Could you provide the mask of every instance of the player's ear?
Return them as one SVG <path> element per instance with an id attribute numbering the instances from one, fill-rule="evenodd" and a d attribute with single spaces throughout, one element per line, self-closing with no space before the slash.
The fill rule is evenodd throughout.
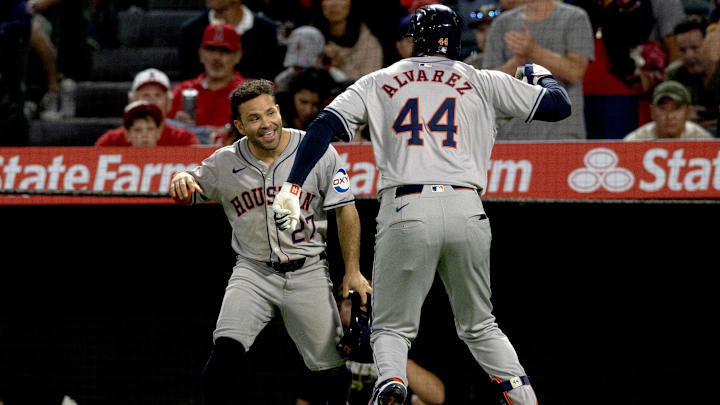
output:
<path id="1" fill-rule="evenodd" d="M 245 135 L 244 132 L 244 127 L 241 121 L 236 119 L 237 120 L 233 120 L 233 124 L 240 134 Z"/>

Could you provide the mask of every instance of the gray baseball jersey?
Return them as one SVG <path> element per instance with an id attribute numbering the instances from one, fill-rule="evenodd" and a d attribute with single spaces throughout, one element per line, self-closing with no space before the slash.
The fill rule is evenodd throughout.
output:
<path id="1" fill-rule="evenodd" d="M 381 175 L 380 189 L 406 184 L 455 184 L 484 190 L 486 186 L 487 169 L 497 130 L 496 121 L 516 117 L 530 121 L 545 90 L 543 87 L 528 85 L 502 72 L 478 70 L 462 62 L 438 57 L 412 57 L 359 79 L 326 108 L 342 119 L 349 137 L 353 137 L 359 125 L 368 122 L 375 160 Z"/>
<path id="2" fill-rule="evenodd" d="M 488 164 L 495 138 L 497 120 L 516 116 L 530 122 L 545 91 L 542 87 L 529 85 L 502 72 L 478 70 L 464 63 L 440 57 L 412 57 L 360 79 L 326 108 L 339 117 L 351 138 L 359 124 L 368 122 L 375 159 L 381 175 L 380 197 L 373 271 L 373 313 L 371 340 L 380 382 L 394 377 L 407 381 L 406 359 L 410 344 L 417 335 L 422 305 L 437 273 L 444 283 L 453 311 L 458 334 L 487 374 L 499 381 L 520 381 L 525 372 L 510 342 L 497 325 L 492 314 L 489 259 L 491 235 L 490 224 L 476 189 L 485 190 Z M 535 396 L 528 384 L 506 394 L 510 403 L 535 404 Z"/>
<path id="3" fill-rule="evenodd" d="M 246 350 L 250 349 L 256 337 L 270 320 L 279 314 L 308 368 L 314 371 L 333 368 L 343 365 L 345 360 L 334 345 L 342 334 L 342 328 L 333 291 L 327 263 L 320 255 L 326 248 L 327 210 L 354 203 L 347 172 L 340 166 L 341 161 L 335 149 L 331 146 L 310 173 L 300 196 L 301 218 L 299 228 L 290 234 L 276 229 L 272 207 L 274 198 L 291 170 L 299 143 L 305 132 L 286 128 L 291 140 L 286 148 L 270 167 L 253 155 L 248 148 L 247 137 L 234 144 L 217 150 L 190 173 L 204 191 L 203 197 L 194 192 L 192 204 L 211 200 L 221 204 L 232 227 L 232 246 L 237 254 L 237 261 L 226 289 L 213 338 L 230 337 L 242 343 Z M 305 259 L 302 268 L 285 273 L 274 270 L 267 262 L 286 262 Z"/>
<path id="4" fill-rule="evenodd" d="M 300 196 L 301 220 L 297 230 L 291 233 L 282 232 L 275 227 L 272 205 L 275 197 L 290 172 L 303 131 L 289 129 L 291 136 L 289 144 L 271 168 L 252 155 L 245 137 L 232 145 L 218 149 L 191 173 L 204 191 L 204 198 L 195 193 L 191 203 L 196 203 L 211 200 L 221 204 L 232 227 L 232 247 L 239 256 L 259 261 L 285 261 L 314 256 L 324 251 L 326 246 L 327 220 L 326 210 L 353 203 L 354 198 L 350 188 L 347 172 L 340 166 L 341 160 L 332 145 L 314 168 L 304 185 Z"/>

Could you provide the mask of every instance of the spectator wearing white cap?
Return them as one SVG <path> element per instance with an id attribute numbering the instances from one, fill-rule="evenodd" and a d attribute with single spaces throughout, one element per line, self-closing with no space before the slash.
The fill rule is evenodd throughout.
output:
<path id="1" fill-rule="evenodd" d="M 129 105 L 140 100 L 156 105 L 165 118 L 171 106 L 172 97 L 170 80 L 166 74 L 158 69 L 150 68 L 137 73 L 128 95 Z M 198 144 L 199 140 L 194 133 L 186 129 L 178 128 L 162 120 L 158 127 L 160 135 L 156 144 L 162 146 L 177 145 L 191 145 Z M 106 132 L 96 141 L 95 146 L 133 146 L 126 134 L 126 127 L 122 126 Z"/>
<path id="2" fill-rule="evenodd" d="M 342 83 L 349 80 L 348 76 L 341 70 L 331 65 L 323 65 L 322 60 L 325 44 L 325 40 L 320 30 L 312 26 L 305 25 L 294 29 L 289 36 L 283 65 L 285 69 L 275 77 L 278 92 L 287 91 L 289 82 L 294 74 L 308 68 L 323 68 L 327 70 L 336 83 Z"/>
<path id="3" fill-rule="evenodd" d="M 652 103 L 650 110 L 652 121 L 629 133 L 623 140 L 630 141 L 649 141 L 663 139 L 713 139 L 712 135 L 701 126 L 689 120 L 691 109 L 691 95 L 687 88 L 677 81 L 668 80 L 657 86 L 653 92 Z"/>

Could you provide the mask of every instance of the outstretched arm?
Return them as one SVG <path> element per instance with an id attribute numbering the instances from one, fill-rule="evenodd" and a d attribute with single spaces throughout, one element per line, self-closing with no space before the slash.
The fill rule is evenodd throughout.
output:
<path id="1" fill-rule="evenodd" d="M 535 120 L 553 122 L 562 120 L 570 116 L 571 112 L 571 102 L 566 91 L 554 78 L 551 72 L 543 66 L 536 64 L 527 64 L 516 69 L 515 77 L 527 83 L 545 88 L 545 93 L 542 97 L 533 118 Z"/>
<path id="2" fill-rule="evenodd" d="M 309 126 L 304 138 L 300 143 L 294 163 L 289 176 L 276 196 L 272 207 L 275 214 L 278 225 L 281 230 L 294 230 L 299 220 L 299 195 L 301 187 L 312 169 L 325 153 L 334 135 L 344 138 L 345 130 L 341 122 L 334 114 L 324 109 Z"/>
<path id="3" fill-rule="evenodd" d="M 334 136 L 339 136 L 345 133 L 345 129 L 339 119 L 333 114 L 327 111 L 322 111 L 310 125 L 303 140 L 300 143 L 296 158 L 289 176 L 287 182 L 302 186 L 305 180 L 312 169 L 324 154 Z"/>

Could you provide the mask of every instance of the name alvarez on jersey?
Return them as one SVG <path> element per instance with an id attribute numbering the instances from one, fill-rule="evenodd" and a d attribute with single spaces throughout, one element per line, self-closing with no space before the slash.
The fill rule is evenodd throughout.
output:
<path id="1" fill-rule="evenodd" d="M 399 89 L 413 82 L 426 82 L 443 84 L 453 88 L 462 96 L 468 91 L 473 89 L 472 85 L 460 75 L 454 72 L 450 73 L 449 77 L 445 80 L 446 70 L 434 69 L 430 72 L 423 69 L 415 69 L 402 72 L 402 74 L 393 76 L 391 84 L 385 83 L 381 86 L 382 90 L 391 98 L 396 94 Z M 460 79 L 464 80 L 462 85 L 458 86 Z M 421 66 L 430 64 L 422 64 Z"/>

